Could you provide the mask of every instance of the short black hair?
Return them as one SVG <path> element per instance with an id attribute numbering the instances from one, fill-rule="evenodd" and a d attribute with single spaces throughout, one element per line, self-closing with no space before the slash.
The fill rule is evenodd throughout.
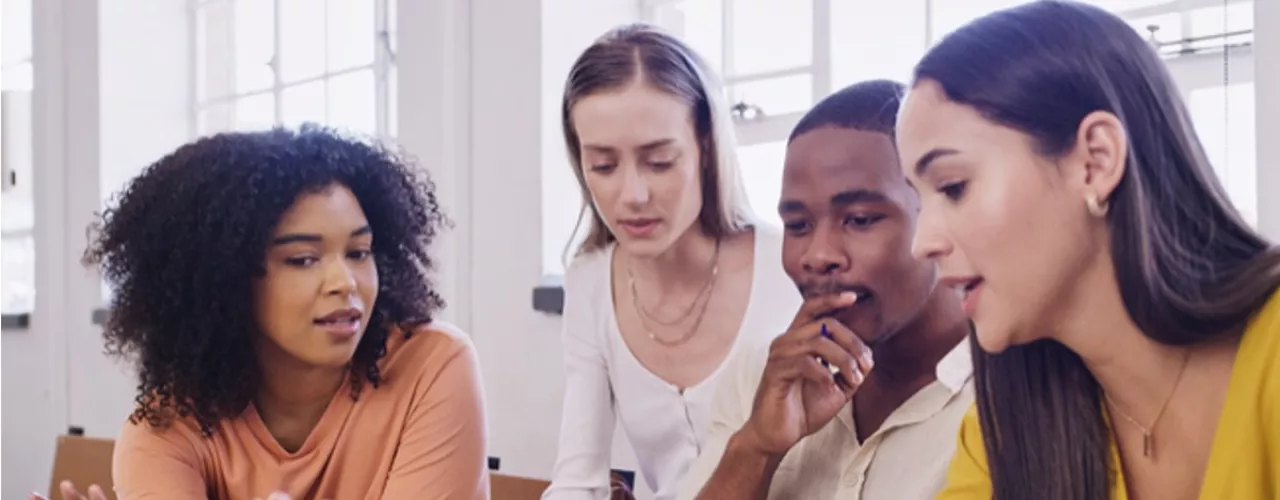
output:
<path id="1" fill-rule="evenodd" d="M 382 145 L 309 124 L 297 130 L 279 128 L 267 131 L 222 133 L 190 142 L 141 171 L 91 228 L 93 238 L 83 261 L 99 267 L 114 290 L 104 335 L 108 352 L 134 360 L 138 369 L 137 407 L 131 420 L 162 428 L 176 415 L 194 418 L 207 436 L 220 420 L 239 416 L 256 394 L 260 380 L 253 340 L 258 331 L 251 294 L 254 279 L 263 275 L 269 240 L 281 217 L 300 197 L 338 184 L 352 191 L 373 230 L 372 252 L 379 276 L 379 293 L 366 331 L 351 360 L 352 397 L 366 382 L 376 388 L 383 379 L 379 366 L 392 332 L 412 333 L 416 325 L 428 323 L 444 303 L 431 284 L 428 247 L 447 223 L 426 172 Z"/>
<path id="2" fill-rule="evenodd" d="M 856 83 L 846 87 L 828 96 L 820 101 L 801 118 L 789 136 L 788 142 L 814 129 L 830 126 L 840 128 L 862 130 L 882 133 L 894 138 L 896 118 L 901 100 L 906 90 L 905 84 L 883 78 Z"/>

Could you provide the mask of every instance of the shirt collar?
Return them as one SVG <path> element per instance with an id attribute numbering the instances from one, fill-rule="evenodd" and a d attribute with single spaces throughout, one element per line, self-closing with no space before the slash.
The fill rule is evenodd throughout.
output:
<path id="1" fill-rule="evenodd" d="M 967 336 L 940 360 L 935 369 L 936 377 L 939 382 L 950 390 L 953 394 L 961 391 L 972 376 L 973 372 L 969 338 Z"/>

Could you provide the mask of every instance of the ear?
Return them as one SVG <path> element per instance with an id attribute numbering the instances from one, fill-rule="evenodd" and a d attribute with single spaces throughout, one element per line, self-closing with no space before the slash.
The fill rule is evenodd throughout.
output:
<path id="1" fill-rule="evenodd" d="M 1128 141 L 1127 132 L 1118 118 L 1114 114 L 1104 111 L 1095 111 L 1085 116 L 1078 129 L 1075 154 L 1084 161 L 1084 189 L 1105 206 L 1110 197 L 1124 176 L 1127 165 L 1128 151 Z"/>

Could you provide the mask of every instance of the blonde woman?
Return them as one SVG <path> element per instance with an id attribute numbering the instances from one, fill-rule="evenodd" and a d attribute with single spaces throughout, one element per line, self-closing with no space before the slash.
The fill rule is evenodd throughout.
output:
<path id="1" fill-rule="evenodd" d="M 567 273 L 563 336 L 567 377 L 559 453 L 552 484 L 542 498 L 552 500 L 608 498 L 611 445 L 616 421 L 620 422 L 637 455 L 640 472 L 657 499 L 675 498 L 675 487 L 706 441 L 712 392 L 732 353 L 769 340 L 783 332 L 800 304 L 800 296 L 781 268 L 781 232 L 753 224 L 733 152 L 732 125 L 721 89 L 702 59 L 676 38 L 643 25 L 630 25 L 609 32 L 581 54 L 569 74 L 562 109 L 567 149 L 590 214 L 586 237 Z"/>

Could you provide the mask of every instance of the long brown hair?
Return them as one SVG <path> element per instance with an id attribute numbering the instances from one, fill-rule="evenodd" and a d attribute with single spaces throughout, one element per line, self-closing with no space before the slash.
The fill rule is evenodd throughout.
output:
<path id="1" fill-rule="evenodd" d="M 701 165 L 702 206 L 698 221 L 701 230 L 710 237 L 721 238 L 748 228 L 754 219 L 745 194 L 736 158 L 732 122 L 720 83 L 703 59 L 679 39 L 646 24 L 630 24 L 613 29 L 598 39 L 580 55 L 573 65 L 566 83 L 562 104 L 562 125 L 568 153 L 574 173 L 579 183 L 583 204 L 574 234 L 581 229 L 582 216 L 591 211 L 588 233 L 575 254 L 581 254 L 605 247 L 616 239 L 606 226 L 594 206 L 583 173 L 579 138 L 571 119 L 571 108 L 584 97 L 622 88 L 640 79 L 657 89 L 677 97 L 688 103 L 700 151 Z"/>
<path id="2" fill-rule="evenodd" d="M 1080 122 L 1089 113 L 1101 110 L 1116 115 L 1128 131 L 1130 144 L 1125 175 L 1109 200 L 1108 221 L 1113 262 L 1126 311 L 1147 337 L 1169 345 L 1186 345 L 1225 335 L 1237 335 L 1280 285 L 1280 251 L 1252 229 L 1234 209 L 1208 161 L 1177 88 L 1156 52 L 1124 21 L 1096 7 L 1066 1 L 1041 1 L 991 14 L 962 27 L 935 46 L 916 67 L 914 79 L 937 81 L 951 101 L 971 106 L 992 121 L 1027 133 L 1045 157 L 1059 157 L 1073 146 Z M 1115 477 L 1109 453 L 1110 438 L 1103 414 L 1099 385 L 1079 356 L 1058 342 L 1043 340 L 988 355 L 973 341 L 977 401 L 995 499 L 1107 499 Z"/>

